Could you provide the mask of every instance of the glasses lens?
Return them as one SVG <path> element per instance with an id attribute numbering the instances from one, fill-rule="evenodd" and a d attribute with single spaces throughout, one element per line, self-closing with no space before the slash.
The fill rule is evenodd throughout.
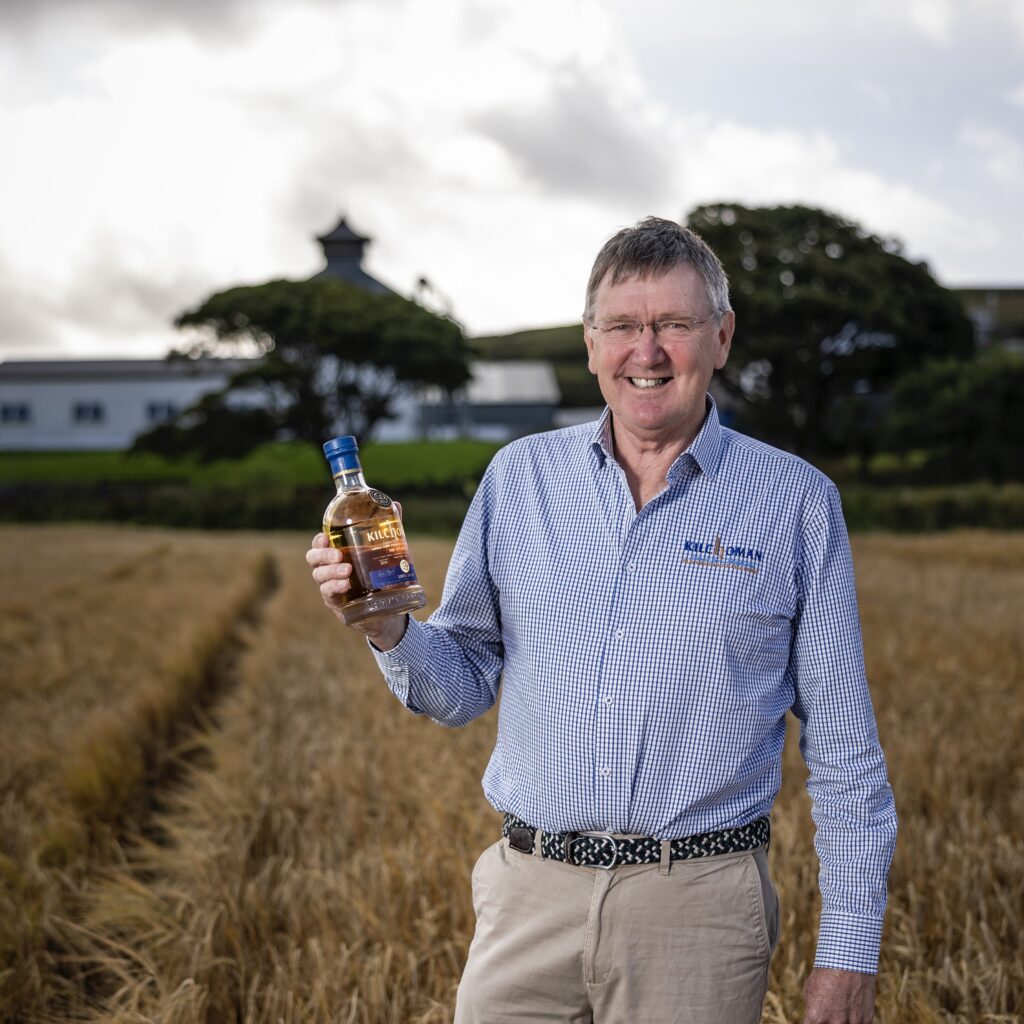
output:
<path id="1" fill-rule="evenodd" d="M 632 342 L 639 336 L 641 325 L 635 322 L 611 322 L 597 325 L 607 339 L 614 342 Z"/>
<path id="2" fill-rule="evenodd" d="M 670 341 L 681 341 L 687 339 L 693 334 L 694 328 L 690 323 L 683 321 L 671 321 L 659 325 L 658 334 L 664 339 Z"/>
<path id="3" fill-rule="evenodd" d="M 650 325 L 658 338 L 666 342 L 683 341 L 693 337 L 699 324 L 705 322 L 691 319 L 657 321 Z M 647 324 L 636 321 L 611 321 L 594 324 L 607 340 L 614 342 L 629 343 L 636 341 Z"/>

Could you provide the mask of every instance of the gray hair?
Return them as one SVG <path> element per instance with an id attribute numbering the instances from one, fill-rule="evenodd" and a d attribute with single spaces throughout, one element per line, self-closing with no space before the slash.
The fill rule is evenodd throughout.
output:
<path id="1" fill-rule="evenodd" d="M 703 239 L 691 230 L 672 221 L 648 216 L 633 227 L 620 230 L 603 245 L 595 261 L 587 286 L 584 320 L 592 319 L 597 290 L 607 276 L 612 286 L 633 277 L 646 278 L 658 277 L 682 265 L 690 265 L 701 277 L 705 285 L 706 297 L 712 308 L 711 315 L 718 318 L 731 310 L 727 277 L 719 259 Z"/>

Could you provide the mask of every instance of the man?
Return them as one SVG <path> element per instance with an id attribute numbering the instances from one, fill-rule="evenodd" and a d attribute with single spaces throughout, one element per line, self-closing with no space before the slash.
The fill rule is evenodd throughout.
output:
<path id="1" fill-rule="evenodd" d="M 704 241 L 672 222 L 650 218 L 611 237 L 597 257 L 588 286 L 583 330 L 590 363 L 608 406 L 599 422 L 520 439 L 498 453 L 482 479 L 454 550 L 440 607 L 427 623 L 396 617 L 364 627 L 390 688 L 404 705 L 448 725 L 462 725 L 491 708 L 502 688 L 497 744 L 482 782 L 489 801 L 506 815 L 502 839 L 482 854 L 472 874 L 477 926 L 457 998 L 456 1022 L 544 1021 L 745 1024 L 759 1020 L 779 924 L 778 902 L 767 871 L 767 817 L 778 790 L 787 709 L 800 720 L 821 864 L 822 910 L 815 964 L 805 988 L 806 1024 L 860 1024 L 871 1020 L 888 869 L 895 838 L 895 813 L 866 683 L 848 540 L 835 486 L 802 460 L 722 427 L 707 385 L 728 358 L 734 327 L 725 274 Z M 348 588 L 349 569 L 319 535 L 307 556 L 328 607 L 337 612 Z"/>

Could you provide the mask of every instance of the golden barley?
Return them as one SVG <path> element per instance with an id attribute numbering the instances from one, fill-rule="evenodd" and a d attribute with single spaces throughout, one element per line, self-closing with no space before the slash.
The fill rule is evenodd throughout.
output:
<path id="1" fill-rule="evenodd" d="M 184 541 L 166 532 L 21 527 L 2 530 L 2 548 L 10 553 L 17 585 L 0 615 L 0 656 L 2 663 L 0 738 L 0 1006 L 14 1017 L 63 1000 L 67 984 L 55 968 L 54 951 L 61 946 L 62 914 L 78 907 L 90 865 L 120 857 L 118 835 L 146 806 L 146 778 L 157 773 L 185 723 L 195 718 L 216 667 L 236 628 L 268 586 L 269 558 L 234 539 L 191 537 Z"/>
<path id="2" fill-rule="evenodd" d="M 121 828 L 117 855 L 92 860 L 74 899 L 47 908 L 59 956 L 25 966 L 19 950 L 4 952 L 8 962 L 63 977 L 56 1018 L 180 1024 L 308 1022 L 442 1022 L 450 1019 L 458 977 L 472 929 L 468 876 L 475 858 L 496 836 L 500 819 L 484 802 L 478 782 L 493 742 L 494 714 L 462 730 L 448 730 L 403 711 L 385 687 L 363 642 L 325 612 L 302 560 L 307 535 L 263 538 L 278 568 L 281 584 L 266 604 L 210 722 L 192 741 L 188 771 L 155 794 L 160 807 Z M 1024 648 L 1024 536 L 962 533 L 927 537 L 862 536 L 854 543 L 869 673 L 901 820 L 878 990 L 881 1022 L 1005 1022 L 1021 1020 L 1024 997 L 1024 782 L 1022 670 Z M 817 871 L 802 763 L 792 734 L 785 753 L 785 782 L 773 816 L 772 864 L 782 903 L 784 928 L 764 1017 L 766 1024 L 800 1021 L 800 989 L 814 953 Z M 23 730 L 47 736 L 46 706 L 75 693 L 63 649 L 35 641 L 24 648 L 23 680 L 34 677 L 38 708 L 18 711 Z M 174 549 L 166 585 L 178 593 L 193 544 L 200 560 L 213 557 L 208 537 L 161 532 L 159 542 Z M 451 545 L 413 539 L 418 571 L 436 599 Z M 32 790 L 15 756 L 2 777 L 9 794 Z M 117 591 L 126 631 L 147 628 L 125 590 Z M 253 542 L 215 540 L 241 565 Z M 99 649 L 126 636 L 112 631 L 86 641 Z M 95 530 L 97 545 L 110 545 L 110 532 Z M 32 748 L 28 738 L 13 747 L 19 757 Z M 83 694 L 82 707 L 96 709 L 96 697 Z M 5 891 L 16 901 L 18 878 Z"/>

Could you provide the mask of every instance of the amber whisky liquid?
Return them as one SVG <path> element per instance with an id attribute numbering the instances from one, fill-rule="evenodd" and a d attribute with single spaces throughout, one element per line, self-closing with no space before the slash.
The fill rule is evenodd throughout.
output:
<path id="1" fill-rule="evenodd" d="M 376 616 L 399 614 L 423 607 L 427 597 L 418 582 L 411 560 L 401 520 L 390 497 L 366 485 L 354 456 L 348 456 L 350 467 L 335 475 L 340 491 L 324 512 L 323 528 L 332 546 L 342 551 L 344 559 L 352 566 L 349 591 L 341 613 L 346 624 L 352 625 Z"/>

